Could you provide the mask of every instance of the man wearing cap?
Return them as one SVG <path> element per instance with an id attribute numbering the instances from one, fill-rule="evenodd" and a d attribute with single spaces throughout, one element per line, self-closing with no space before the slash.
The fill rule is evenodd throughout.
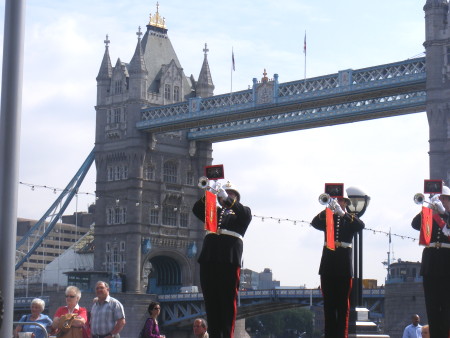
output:
<path id="1" fill-rule="evenodd" d="M 423 249 L 420 274 L 423 276 L 423 284 L 428 321 L 430 333 L 430 337 L 448 337 L 450 328 L 450 294 L 447 289 L 450 284 L 450 241 L 449 237 L 450 233 L 449 224 L 450 198 L 450 190 L 447 186 L 443 186 L 441 195 L 436 195 L 432 197 L 430 203 L 433 210 L 433 216 L 430 244 Z M 413 218 L 412 227 L 416 230 L 420 231 L 422 224 L 422 213 L 420 213 Z"/>
<path id="2" fill-rule="evenodd" d="M 353 273 L 352 264 L 352 240 L 355 233 L 361 230 L 365 227 L 364 223 L 356 216 L 345 211 L 350 202 L 344 191 L 344 196 L 336 199 L 332 198 L 329 204 L 332 214 L 327 216 L 326 210 L 322 211 L 312 220 L 311 225 L 316 229 L 324 232 L 325 242 L 323 249 L 319 272 L 324 303 L 325 333 L 325 338 L 339 338 L 348 337 L 348 324 L 350 305 L 350 294 L 352 286 L 352 277 Z M 334 228 L 334 244 L 327 242 L 327 221 L 330 227 L 330 233 Z"/>
<path id="3" fill-rule="evenodd" d="M 216 190 L 218 201 L 220 205 L 217 209 L 217 233 L 210 232 L 206 234 L 198 261 L 200 265 L 200 281 L 206 308 L 209 336 L 213 338 L 233 338 L 237 309 L 237 296 L 239 287 L 241 263 L 243 250 L 243 237 L 251 221 L 252 217 L 250 208 L 240 203 L 240 195 L 236 187 L 230 181 Z M 205 222 L 205 198 L 203 197 L 193 205 L 193 213 L 201 221 Z"/>

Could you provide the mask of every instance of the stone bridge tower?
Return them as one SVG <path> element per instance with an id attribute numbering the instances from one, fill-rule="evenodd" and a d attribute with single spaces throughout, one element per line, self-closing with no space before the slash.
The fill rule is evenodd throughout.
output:
<path id="1" fill-rule="evenodd" d="M 202 176 L 204 166 L 212 164 L 212 146 L 210 142 L 188 142 L 185 131 L 153 135 L 136 130 L 136 123 L 140 120 L 142 108 L 179 102 L 198 96 L 212 96 L 214 88 L 207 59 L 207 49 L 205 44 L 203 64 L 197 81 L 185 75 L 167 33 L 166 24 L 158 9 L 152 16 L 144 34 L 139 27 L 135 52 L 129 64 L 119 58 L 113 67 L 110 59 L 108 35 L 105 41 L 106 48 L 97 78 L 96 132 L 95 157 L 97 171 L 96 186 L 97 198 L 95 220 L 96 226 L 94 266 L 96 272 L 107 273 L 115 278 L 121 277 L 126 292 L 169 293 L 178 292 L 182 285 L 199 285 L 196 259 L 201 246 L 204 233 L 202 224 L 193 217 L 191 210 L 193 204 L 202 193 L 197 186 L 198 177 Z"/>
<path id="2" fill-rule="evenodd" d="M 426 36 L 424 45 L 426 50 L 427 84 L 426 82 L 427 94 L 427 103 L 426 108 L 429 125 L 430 143 L 429 153 L 430 159 L 430 179 L 441 179 L 445 180 L 446 184 L 450 185 L 450 47 L 449 4 L 447 0 L 427 0 L 424 7 L 425 15 L 425 26 Z"/>

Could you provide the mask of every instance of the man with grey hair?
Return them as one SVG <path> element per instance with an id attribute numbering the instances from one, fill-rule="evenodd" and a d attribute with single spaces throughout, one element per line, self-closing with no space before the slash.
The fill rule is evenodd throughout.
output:
<path id="1" fill-rule="evenodd" d="M 123 306 L 118 300 L 109 295 L 109 286 L 106 282 L 100 281 L 96 283 L 96 299 L 92 307 L 90 323 L 91 327 L 92 338 L 116 338 L 120 337 L 119 333 L 125 325 L 125 314 Z"/>
<path id="2" fill-rule="evenodd" d="M 197 338 L 209 338 L 209 335 L 207 331 L 207 324 L 205 319 L 201 318 L 198 318 L 194 320 L 193 329 L 194 336 Z"/>

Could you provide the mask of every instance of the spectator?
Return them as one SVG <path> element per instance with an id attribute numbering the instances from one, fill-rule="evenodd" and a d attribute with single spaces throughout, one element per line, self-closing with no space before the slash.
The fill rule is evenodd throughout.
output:
<path id="1" fill-rule="evenodd" d="M 47 331 L 51 331 L 52 319 L 46 315 L 42 314 L 45 308 L 45 303 L 42 299 L 36 298 L 31 301 L 31 314 L 25 315 L 18 321 L 23 322 L 36 322 L 43 325 Z M 31 324 L 25 324 L 23 325 L 19 325 L 15 328 L 14 333 L 14 337 L 19 337 L 19 332 L 29 332 L 33 333 L 35 338 L 44 338 L 45 334 L 40 326 L 35 325 Z"/>
<path id="2" fill-rule="evenodd" d="M 205 320 L 202 318 L 198 318 L 194 320 L 193 328 L 193 332 L 196 338 L 209 338 L 209 335 L 207 331 L 207 325 L 206 320 Z"/>
<path id="3" fill-rule="evenodd" d="M 430 338 L 429 327 L 429 325 L 426 325 L 422 326 L 422 338 Z"/>
<path id="4" fill-rule="evenodd" d="M 115 338 L 120 337 L 119 332 L 122 330 L 126 323 L 125 318 L 125 314 L 123 306 L 118 300 L 109 295 L 109 286 L 106 282 L 100 281 L 96 283 L 96 295 L 97 299 L 92 306 L 90 322 L 91 324 L 91 328 L 92 338 Z"/>
<path id="5" fill-rule="evenodd" d="M 151 302 L 148 307 L 148 312 L 150 316 L 146 321 L 146 322 L 142 331 L 141 337 L 144 338 L 165 338 L 165 336 L 160 334 L 159 326 L 158 324 L 157 317 L 159 316 L 161 309 L 160 303 L 156 302 Z"/>
<path id="6" fill-rule="evenodd" d="M 58 308 L 54 316 L 52 327 L 56 330 L 62 328 L 62 323 L 60 323 L 61 318 L 66 319 L 66 314 L 77 314 L 71 322 L 71 330 L 82 330 L 83 326 L 87 323 L 87 311 L 85 307 L 80 307 L 78 303 L 81 297 L 81 291 L 75 286 L 68 286 L 65 291 L 65 296 L 66 306 L 62 306 Z"/>
<path id="7" fill-rule="evenodd" d="M 422 326 L 418 323 L 420 322 L 420 318 L 418 314 L 414 314 L 411 318 L 412 323 L 405 327 L 403 335 L 403 338 L 422 338 Z"/>

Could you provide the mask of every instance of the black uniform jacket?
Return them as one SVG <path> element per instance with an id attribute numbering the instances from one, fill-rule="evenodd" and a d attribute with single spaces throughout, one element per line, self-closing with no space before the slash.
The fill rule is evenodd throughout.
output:
<path id="1" fill-rule="evenodd" d="M 335 276 L 350 277 L 353 275 L 352 262 L 352 248 L 336 247 L 335 250 L 331 250 L 324 246 L 319 271 L 319 275 L 324 276 L 331 275 Z M 347 213 L 343 216 L 333 215 L 334 221 L 335 241 L 348 243 L 352 243 L 354 233 L 357 232 L 365 227 L 364 223 L 356 216 Z M 325 210 L 320 213 L 312 220 L 311 225 L 316 229 L 324 232 L 324 238 L 326 243 L 326 223 Z"/>
<path id="2" fill-rule="evenodd" d="M 242 255 L 243 251 L 243 242 L 240 238 L 224 234 L 219 235 L 211 233 L 205 236 L 202 249 L 198 261 L 200 263 L 210 263 L 214 262 L 229 263 L 237 266 L 241 266 Z M 229 196 L 225 204 L 232 207 L 229 208 L 218 207 L 217 212 L 218 228 L 235 232 L 243 236 L 251 222 L 252 216 L 250 208 L 243 205 L 237 201 L 234 204 L 232 199 Z M 197 218 L 204 222 L 205 220 L 205 204 L 204 197 L 195 203 L 193 207 L 193 212 Z"/>
<path id="3" fill-rule="evenodd" d="M 421 276 L 450 276 L 450 248 L 425 247 L 422 254 L 421 271 Z M 430 243 L 445 243 L 450 245 L 449 237 L 443 234 L 441 229 L 437 223 L 433 219 L 432 233 Z M 420 230 L 422 221 L 422 213 L 417 214 L 412 221 L 412 227 L 417 230 Z M 447 213 L 439 216 L 448 224 L 449 220 L 449 216 Z"/>

